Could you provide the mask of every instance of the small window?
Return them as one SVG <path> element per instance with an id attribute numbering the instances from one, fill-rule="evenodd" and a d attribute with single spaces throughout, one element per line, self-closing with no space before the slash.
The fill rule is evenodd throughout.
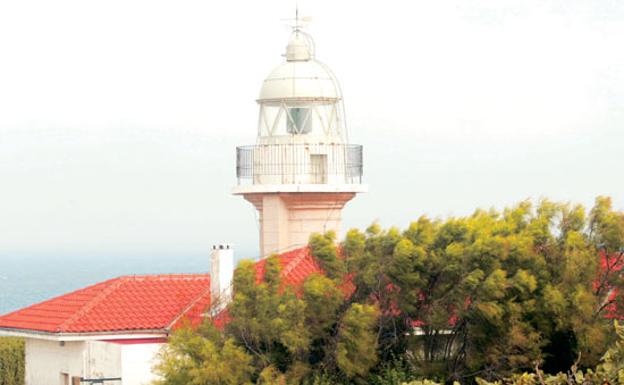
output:
<path id="1" fill-rule="evenodd" d="M 287 109 L 290 116 L 287 121 L 287 129 L 288 133 L 293 134 L 306 134 L 310 132 L 312 128 L 312 124 L 311 109 L 309 108 L 293 107 Z"/>

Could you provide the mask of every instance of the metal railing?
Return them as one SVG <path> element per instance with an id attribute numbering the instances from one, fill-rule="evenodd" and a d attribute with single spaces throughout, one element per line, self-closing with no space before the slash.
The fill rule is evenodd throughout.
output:
<path id="1" fill-rule="evenodd" d="M 320 184 L 327 183 L 342 183 L 357 184 L 361 183 L 363 172 L 363 146 L 350 144 L 272 144 L 268 145 L 254 145 L 237 147 L 237 160 L 236 173 L 240 184 L 242 180 L 251 179 L 253 184 L 306 183 Z"/>

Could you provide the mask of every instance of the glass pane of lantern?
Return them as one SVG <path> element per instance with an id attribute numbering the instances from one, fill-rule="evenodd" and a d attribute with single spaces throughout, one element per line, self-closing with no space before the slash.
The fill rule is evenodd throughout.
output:
<path id="1" fill-rule="evenodd" d="M 287 125 L 287 129 L 288 133 L 293 134 L 306 134 L 310 132 L 312 128 L 312 117 L 310 116 L 311 112 L 310 108 L 293 107 L 288 109 L 290 116 L 293 119 L 288 119 Z"/>

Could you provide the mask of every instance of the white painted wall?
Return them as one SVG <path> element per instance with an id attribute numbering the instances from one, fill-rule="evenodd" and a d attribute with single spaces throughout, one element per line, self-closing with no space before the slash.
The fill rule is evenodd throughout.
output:
<path id="1" fill-rule="evenodd" d="M 26 385 L 63 385 L 61 381 L 61 373 L 68 373 L 71 385 L 71 377 L 99 378 L 104 377 L 115 378 L 122 377 L 121 385 L 146 385 L 151 383 L 156 377 L 152 372 L 156 357 L 163 343 L 127 344 L 97 341 L 68 341 L 61 346 L 61 342 L 31 338 L 26 338 Z M 120 385 L 120 382 L 111 382 L 110 385 Z"/>
<path id="2" fill-rule="evenodd" d="M 121 362 L 123 385 L 145 385 L 150 383 L 157 378 L 151 370 L 155 363 L 155 359 L 160 349 L 164 345 L 161 343 L 148 343 L 142 344 L 121 345 Z"/>
<path id="3" fill-rule="evenodd" d="M 122 354 L 120 345 L 112 343 L 97 341 L 87 341 L 85 344 L 84 358 L 85 366 L 85 373 L 84 377 L 89 378 L 117 378 L 121 377 L 121 360 Z M 110 384 L 118 385 L 120 382 L 111 382 Z"/>
<path id="4" fill-rule="evenodd" d="M 26 385 L 57 385 L 61 384 L 61 372 L 68 373 L 71 381 L 71 376 L 82 376 L 83 372 L 83 353 L 85 349 L 85 342 L 66 342 L 64 346 L 60 346 L 60 342 L 27 338 L 25 341 L 25 349 L 26 371 L 25 381 Z"/>
<path id="5" fill-rule="evenodd" d="M 69 341 L 62 344 L 60 342 L 30 338 L 25 338 L 26 370 L 26 385 L 62 385 L 61 373 L 68 373 L 70 382 L 73 376 L 90 378 L 105 377 L 121 377 L 121 345 L 96 341 Z"/>

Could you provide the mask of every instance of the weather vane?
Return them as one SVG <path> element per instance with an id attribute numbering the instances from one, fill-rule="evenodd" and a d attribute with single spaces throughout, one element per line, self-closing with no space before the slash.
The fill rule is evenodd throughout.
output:
<path id="1" fill-rule="evenodd" d="M 295 11 L 295 18 L 291 19 L 284 19 L 282 20 L 288 24 L 292 29 L 294 32 L 298 32 L 308 24 L 313 19 L 309 16 L 299 17 L 299 11 L 298 2 L 296 2 Z"/>

